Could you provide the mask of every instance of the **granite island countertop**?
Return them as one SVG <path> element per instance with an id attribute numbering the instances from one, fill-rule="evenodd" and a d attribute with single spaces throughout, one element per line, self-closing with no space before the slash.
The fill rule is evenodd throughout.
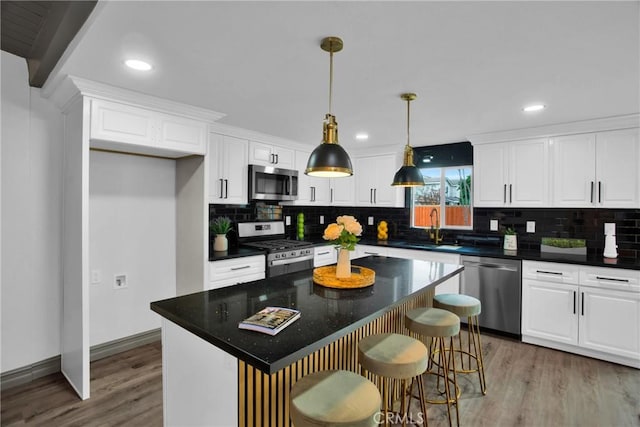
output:
<path id="1" fill-rule="evenodd" d="M 409 299 L 414 295 L 433 287 L 462 271 L 463 266 L 396 258 L 371 256 L 352 261 L 352 265 L 370 268 L 377 272 L 374 285 L 359 289 L 347 290 L 327 288 L 313 283 L 311 270 L 304 271 L 218 289 L 191 294 L 151 303 L 151 309 L 167 319 L 235 357 L 244 361 L 269 374 L 279 370 L 366 324 Z M 282 306 L 301 310 L 301 317 L 277 335 L 273 336 L 237 328 L 239 322 L 267 306 Z"/>

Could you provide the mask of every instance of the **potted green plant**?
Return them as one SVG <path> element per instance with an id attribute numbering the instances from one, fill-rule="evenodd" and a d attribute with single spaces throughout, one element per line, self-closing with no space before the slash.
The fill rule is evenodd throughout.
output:
<path id="1" fill-rule="evenodd" d="M 214 251 L 219 252 L 223 252 L 228 250 L 228 240 L 226 234 L 232 229 L 231 225 L 231 221 L 228 217 L 224 216 L 222 217 L 217 217 L 211 221 L 210 226 L 210 231 L 215 234 L 214 245 Z"/>
<path id="2" fill-rule="evenodd" d="M 504 243 L 503 248 L 506 250 L 517 250 L 517 235 L 515 229 L 511 227 L 507 227 L 505 230 Z"/>

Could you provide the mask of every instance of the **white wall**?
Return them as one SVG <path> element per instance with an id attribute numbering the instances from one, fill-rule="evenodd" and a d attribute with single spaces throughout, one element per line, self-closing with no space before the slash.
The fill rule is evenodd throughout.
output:
<path id="1" fill-rule="evenodd" d="M 1 371 L 5 372 L 60 354 L 61 282 L 61 227 L 62 149 L 63 131 L 61 113 L 48 101 L 40 97 L 40 89 L 29 88 L 26 60 L 2 51 L 1 56 L 1 103 L 2 125 L 1 186 L 2 207 L 1 256 Z"/>
<path id="2" fill-rule="evenodd" d="M 89 254 L 91 272 L 100 271 L 101 283 L 90 284 L 90 345 L 95 345 L 160 327 L 160 318 L 149 309 L 150 302 L 175 296 L 176 284 L 176 162 L 172 160 L 106 152 L 90 151 L 89 228 Z M 126 274 L 128 288 L 114 290 L 114 275 Z"/>

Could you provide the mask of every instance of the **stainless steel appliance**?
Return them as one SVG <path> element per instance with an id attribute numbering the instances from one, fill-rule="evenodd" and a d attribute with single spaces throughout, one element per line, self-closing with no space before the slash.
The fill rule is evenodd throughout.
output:
<path id="1" fill-rule="evenodd" d="M 296 170 L 274 168 L 274 167 L 255 165 L 249 165 L 249 193 L 251 200 L 297 200 L 298 196 L 298 171 Z"/>
<path id="2" fill-rule="evenodd" d="M 283 221 L 269 221 L 265 222 L 247 222 L 238 224 L 238 232 L 239 244 L 264 250 L 267 252 L 266 259 L 266 277 L 273 277 L 285 274 L 313 268 L 313 261 L 314 255 L 313 244 L 308 242 L 285 239 L 284 236 L 285 229 Z"/>
<path id="3" fill-rule="evenodd" d="M 468 256 L 462 256 L 461 260 L 464 266 L 460 288 L 460 293 L 476 297 L 481 301 L 482 311 L 479 317 L 479 325 L 484 328 L 519 336 L 521 335 L 521 260 Z"/>

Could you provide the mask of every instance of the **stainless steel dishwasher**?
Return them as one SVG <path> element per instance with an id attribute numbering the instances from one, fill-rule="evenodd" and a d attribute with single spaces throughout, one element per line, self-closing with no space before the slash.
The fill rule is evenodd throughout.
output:
<path id="1" fill-rule="evenodd" d="M 460 293 L 478 298 L 481 302 L 482 311 L 479 317 L 479 326 L 514 335 L 521 336 L 521 261 L 517 260 L 470 256 L 462 256 L 461 260 L 464 266 L 460 288 Z"/>

